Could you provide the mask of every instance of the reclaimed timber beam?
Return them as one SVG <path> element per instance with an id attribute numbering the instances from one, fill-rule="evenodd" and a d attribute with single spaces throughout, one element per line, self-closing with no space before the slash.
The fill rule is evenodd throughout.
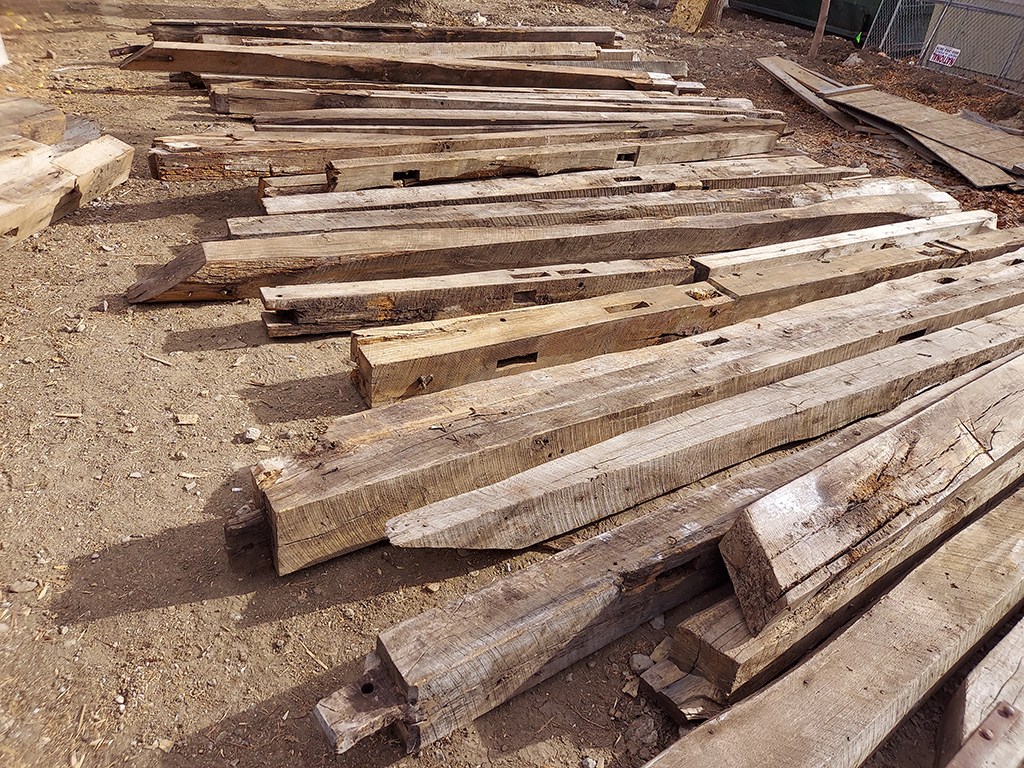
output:
<path id="1" fill-rule="evenodd" d="M 478 314 L 508 310 L 518 306 L 546 305 L 661 285 L 676 285 L 692 282 L 693 268 L 683 259 L 629 260 L 588 264 L 566 264 L 538 270 L 503 270 L 404 280 L 286 286 L 260 289 L 265 308 L 275 313 L 273 318 L 265 318 L 271 336 L 346 331 L 369 327 L 422 320 L 435 320 L 460 314 Z"/>
<path id="2" fill-rule="evenodd" d="M 809 439 L 895 405 L 905 390 L 915 391 L 954 377 L 993 357 L 990 348 L 977 355 L 958 332 L 944 331 L 792 378 L 681 413 L 550 461 L 493 484 L 421 508 L 387 521 L 387 537 L 395 546 L 482 549 L 522 549 L 606 517 L 794 440 Z"/>
<path id="3" fill-rule="evenodd" d="M 804 263 L 812 259 L 834 259 L 869 250 L 896 247 L 902 248 L 920 245 L 930 241 L 947 240 L 996 229 L 996 219 L 990 211 L 959 211 L 954 213 L 845 232 L 809 239 L 793 241 L 770 246 L 698 255 L 693 260 L 698 279 L 769 269 Z"/>
<path id="4" fill-rule="evenodd" d="M 368 671 L 352 685 L 322 699 L 314 714 L 336 752 L 344 752 L 361 738 L 394 722 L 408 752 L 430 744 L 621 636 L 660 613 L 722 583 L 721 563 L 714 557 L 718 541 L 743 505 L 896 423 L 962 385 L 955 380 L 911 398 L 888 413 L 858 423 L 808 447 L 744 471 L 703 490 L 692 490 L 655 502 L 644 516 L 576 545 L 465 597 L 407 620 L 379 637 L 378 650 L 367 658 Z M 428 681 L 434 684 L 416 687 L 417 698 L 410 702 L 406 684 Z M 429 642 L 443 630 L 444 643 Z M 415 665 L 408 666 L 418 647 L 420 656 Z"/>
<path id="5" fill-rule="evenodd" d="M 889 249 L 844 258 L 840 263 L 813 262 L 760 273 L 750 281 L 740 278 L 683 285 L 665 285 L 545 306 L 524 307 L 496 313 L 355 330 L 351 337 L 352 359 L 357 363 L 352 378 L 367 404 L 374 407 L 433 391 L 575 361 L 598 355 L 650 346 L 712 330 L 814 301 L 852 293 L 885 281 L 932 270 L 953 268 L 970 262 L 971 257 L 955 247 L 923 246 L 911 249 Z M 986 255 L 992 259 L 1012 249 L 994 249 Z"/>
<path id="6" fill-rule="evenodd" d="M 754 157 L 732 158 L 683 164 L 668 164 L 609 171 L 583 171 L 546 177 L 512 177 L 434 185 L 390 188 L 368 191 L 283 196 L 279 199 L 263 200 L 264 209 L 270 215 L 409 208 L 442 205 L 461 205 L 475 203 L 498 203 L 556 198 L 593 197 L 704 188 L 715 189 L 787 185 L 864 177 L 864 173 L 857 168 L 827 167 L 805 156 L 777 156 L 773 154 Z M 326 184 L 326 175 L 322 173 L 314 183 Z"/>
<path id="7" fill-rule="evenodd" d="M 648 763 L 653 768 L 685 768 L 712 764 L 724 767 L 781 764 L 795 768 L 852 768 L 861 764 L 898 725 L 1001 621 L 1024 601 L 1024 549 L 1021 545 L 1021 529 L 1024 524 L 1024 496 L 1018 491 L 943 545 L 839 635 L 776 683 L 694 730 Z M 829 726 L 822 728 L 822 713 L 827 713 Z"/>
<path id="8" fill-rule="evenodd" d="M 253 467 L 258 499 L 276 525 L 277 566 L 282 574 L 383 539 L 387 511 L 398 514 L 493 483 L 560 456 L 689 409 L 895 344 L 901 340 L 969 321 L 1024 303 L 1024 294 L 1017 286 L 1024 267 L 986 264 L 960 267 L 956 283 L 937 282 L 934 275 L 920 275 L 873 288 L 856 295 L 817 302 L 719 331 L 647 349 L 607 355 L 581 362 L 435 393 L 337 420 L 324 437 L 334 448 L 309 458 L 271 458 Z M 403 456 L 401 465 L 386 457 Z"/>
<path id="9" fill-rule="evenodd" d="M 689 135 L 650 139 L 597 141 L 546 147 L 522 147 L 373 158 L 329 160 L 327 164 L 328 185 L 331 191 L 350 191 L 378 187 L 527 174 L 542 176 L 571 171 L 605 169 L 687 162 L 768 152 L 774 147 L 779 135 L 772 131 L 732 132 Z"/>
<path id="10" fill-rule="evenodd" d="M 656 220 L 633 220 L 553 227 L 387 230 L 370 235 L 361 231 L 208 242 L 194 247 L 130 288 L 127 296 L 131 302 L 227 299 L 257 296 L 260 287 L 311 282 L 393 279 L 509 268 L 536 267 L 565 263 L 616 260 L 627 254 L 633 258 L 671 257 L 722 249 L 742 248 L 795 238 L 814 236 L 954 211 L 959 205 L 942 192 L 921 194 L 876 196 L 842 199 L 797 208 L 742 214 L 724 214 Z"/>
<path id="11" fill-rule="evenodd" d="M 632 194 L 626 206 L 619 197 L 583 197 L 512 202 L 496 207 L 490 202 L 402 209 L 263 216 L 227 219 L 229 235 L 234 238 L 264 237 L 359 229 L 487 227 L 506 226 L 550 226 L 638 218 L 662 218 L 783 209 L 860 195 L 915 193 L 923 189 L 917 180 L 858 179 L 813 186 L 797 185 L 781 188 L 706 190 L 678 190 Z"/>
<path id="12" fill-rule="evenodd" d="M 282 47 L 212 46 L 193 43 L 155 42 L 128 57 L 121 65 L 122 69 L 136 71 L 194 72 L 272 76 L 323 78 L 414 83 L 483 85 L 496 87 L 511 86 L 641 90 L 675 90 L 675 81 L 669 76 L 638 72 L 577 67 L 546 66 L 509 62 L 490 62 L 470 60 L 357 57 L 327 52 L 292 51 Z"/>
<path id="13" fill-rule="evenodd" d="M 879 546 L 879 540 L 889 538 L 959 491 L 962 485 L 1024 444 L 1024 361 L 1010 362 L 908 421 L 749 506 L 736 521 L 720 546 L 735 589 L 736 597 L 752 633 L 759 633 L 772 619 L 793 609 L 821 589 L 832 577 Z"/>
<path id="14" fill-rule="evenodd" d="M 149 160 L 153 177 L 168 180 L 191 178 L 237 178 L 323 172 L 328 161 L 416 154 L 446 156 L 454 152 L 549 147 L 616 141 L 635 142 L 711 132 L 722 133 L 781 129 L 781 122 L 744 118 L 726 122 L 714 117 L 668 122 L 652 127 L 616 124 L 517 129 L 513 126 L 473 126 L 473 133 L 453 134 L 454 128 L 443 127 L 439 136 L 373 135 L 369 133 L 245 131 L 162 137 L 154 139 Z"/>
<path id="15" fill-rule="evenodd" d="M 42 144 L 57 144 L 63 139 L 66 126 L 66 119 L 64 113 L 57 109 L 24 97 L 0 98 L 0 135 L 15 134 Z"/>
<path id="16" fill-rule="evenodd" d="M 530 26 L 504 27 L 465 27 L 437 26 L 419 27 L 406 24 L 385 24 L 326 21 L 307 22 L 299 21 L 271 21 L 160 19 L 151 21 L 146 29 L 140 30 L 140 34 L 146 34 L 159 41 L 192 42 L 200 35 L 213 34 L 253 37 L 285 37 L 301 40 L 321 40 L 377 43 L 444 42 L 591 42 L 604 47 L 615 47 L 619 41 L 618 33 L 612 27 L 590 26 L 540 27 Z"/>
<path id="17" fill-rule="evenodd" d="M 1021 709 L 1024 705 L 1024 672 L 1022 662 L 1024 655 L 1024 621 L 1018 621 L 1000 641 L 966 677 L 947 705 L 939 726 L 936 765 L 943 768 L 958 755 L 968 741 L 994 710 L 1007 707 L 1016 714 L 1016 722 L 1007 733 L 996 740 L 982 765 L 993 768 L 1000 766 L 1020 765 L 1024 760 L 1024 730 L 1019 723 Z"/>

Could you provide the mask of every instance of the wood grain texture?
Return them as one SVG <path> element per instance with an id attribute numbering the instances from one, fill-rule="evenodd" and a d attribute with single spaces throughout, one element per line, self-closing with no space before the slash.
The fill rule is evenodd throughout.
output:
<path id="1" fill-rule="evenodd" d="M 674 90 L 675 82 L 670 76 L 655 77 L 647 73 L 589 68 L 547 66 L 507 62 L 489 62 L 464 60 L 355 57 L 327 52 L 295 52 L 277 47 L 213 46 L 191 43 L 155 42 L 128 57 L 121 65 L 122 69 L 136 71 L 192 72 L 322 78 L 416 83 L 543 87 L 644 90 Z"/>
<path id="2" fill-rule="evenodd" d="M 938 732 L 938 753 L 936 763 L 941 768 L 949 763 L 972 734 L 1002 701 L 1021 711 L 1024 701 L 1024 621 L 1019 621 L 967 676 L 947 705 Z M 1001 748 L 993 748 L 988 762 L 984 763 L 985 768 L 996 768 L 1000 766 L 1019 765 L 1024 759 L 1024 735 L 1020 726 L 1015 724 L 1007 736 L 998 740 Z"/>
<path id="3" fill-rule="evenodd" d="M 661 285 L 678 285 L 692 282 L 693 269 L 683 258 L 559 265 L 541 270 L 505 270 L 406 280 L 319 284 L 307 286 L 285 286 L 261 289 L 261 295 L 265 308 L 276 311 L 275 321 L 300 326 L 297 331 L 308 333 L 340 331 L 509 310 L 520 306 L 545 305 Z"/>
<path id="4" fill-rule="evenodd" d="M 390 542 L 398 546 L 516 549 L 527 547 L 616 513 L 793 440 L 808 439 L 893 406 L 910 393 L 957 376 L 998 355 L 1017 349 L 1024 336 L 1016 337 L 1017 331 L 996 333 L 991 348 L 959 330 L 944 331 L 825 368 L 688 411 L 550 461 L 502 481 L 424 507 L 388 521 L 386 531 Z"/>
<path id="5" fill-rule="evenodd" d="M 43 105 L 31 99 L 23 97 L 10 97 L 0 99 L 0 135 L 16 134 L 30 140 L 45 144 L 57 144 L 63 139 L 66 125 L 65 115 L 59 110 L 53 107 Z"/>
<path id="6" fill-rule="evenodd" d="M 780 63 L 786 61 L 778 57 L 764 57 L 757 60 L 757 64 L 780 83 L 814 109 L 827 117 L 849 132 L 856 131 L 857 121 L 835 107 L 819 98 L 813 91 L 802 84 L 787 71 Z"/>
<path id="7" fill-rule="evenodd" d="M 423 746 L 550 676 L 672 606 L 676 606 L 721 580 L 721 563 L 712 556 L 718 541 L 739 509 L 753 500 L 936 401 L 960 385 L 950 382 L 908 400 L 889 413 L 857 423 L 813 445 L 748 469 L 711 487 L 683 493 L 670 500 L 653 502 L 645 516 L 577 545 L 474 593 L 472 604 L 465 609 L 459 600 L 412 618 L 395 628 L 394 645 L 409 639 L 427 646 L 422 640 L 443 633 L 445 641 L 424 647 L 421 659 L 425 670 L 453 667 L 470 673 L 464 678 L 453 675 L 431 689 L 432 699 L 422 711 L 444 713 L 440 723 L 431 723 L 428 730 L 404 728 L 400 736 L 408 749 Z M 365 735 L 343 712 L 338 718 L 338 697 L 346 710 L 353 691 L 366 682 L 380 682 L 374 675 L 381 658 L 372 653 L 366 662 L 371 669 L 361 680 L 318 704 L 317 716 L 337 750 L 349 744 L 348 737 Z M 573 605 L 576 620 L 548 622 L 554 606 Z M 403 717 L 414 723 L 424 719 L 414 710 Z M 390 702 L 367 701 L 375 712 Z M 529 653 L 512 653 L 525 645 Z M 614 592 L 600 588 L 610 582 Z"/>
<path id="8" fill-rule="evenodd" d="M 632 258 L 667 257 L 725 249 L 737 249 L 792 239 L 815 236 L 954 211 L 959 205 L 946 194 L 931 192 L 923 194 L 858 197 L 776 211 L 651 220 L 639 220 L 555 227 L 483 228 L 447 230 L 398 229 L 369 234 L 363 231 L 286 236 L 244 241 L 206 242 L 129 288 L 128 297 L 131 302 L 226 299 L 258 295 L 260 287 L 315 282 L 405 278 L 509 268 L 538 267 L 562 263 L 618 260 L 627 254 Z"/>
<path id="9" fill-rule="evenodd" d="M 901 248 L 921 245 L 930 241 L 949 240 L 996 229 L 996 217 L 989 211 L 964 211 L 949 214 L 839 233 L 811 239 L 793 241 L 770 246 L 698 255 L 693 261 L 699 279 L 777 268 L 818 260 L 822 261 L 835 259 L 871 250 L 897 247 Z"/>
<path id="10" fill-rule="evenodd" d="M 1021 278 L 1021 266 L 1000 268 L 986 264 L 963 267 L 957 283 L 939 283 L 931 276 L 917 276 L 867 289 L 854 300 L 848 297 L 819 302 L 700 337 L 642 350 L 603 356 L 591 360 L 428 395 L 336 421 L 324 437 L 334 445 L 333 451 L 307 459 L 275 459 L 256 465 L 254 476 L 266 479 L 257 496 L 270 515 L 279 521 L 277 536 L 278 567 L 294 569 L 376 541 L 383 537 L 385 516 L 366 517 L 364 509 L 409 510 L 501 480 L 550 459 L 700 405 L 894 344 L 900 339 L 945 328 L 1018 305 L 1024 298 L 1016 284 Z M 294 542 L 309 539 L 309 531 L 324 531 L 309 551 L 293 557 L 287 551 Z M 384 457 L 405 456 L 402 466 Z M 679 370 L 692 370 L 694 375 L 680 378 Z"/>
<path id="11" fill-rule="evenodd" d="M 810 597 L 837 572 L 866 556 L 883 539 L 916 521 L 959 490 L 962 485 L 1024 444 L 1024 360 L 1004 365 L 918 415 L 746 508 L 722 542 L 721 549 L 747 623 L 754 633 L 760 632 L 772 619 Z"/>
<path id="12" fill-rule="evenodd" d="M 778 682 L 693 731 L 647 764 L 649 768 L 679 768 L 712 764 L 725 767 L 758 764 L 784 764 L 793 768 L 858 766 L 985 636 L 1024 600 L 1024 549 L 1021 545 L 1021 527 L 1024 522 L 1024 498 L 1018 492 L 941 547 L 846 630 Z M 822 712 L 828 713 L 829 728 L 822 728 Z"/>

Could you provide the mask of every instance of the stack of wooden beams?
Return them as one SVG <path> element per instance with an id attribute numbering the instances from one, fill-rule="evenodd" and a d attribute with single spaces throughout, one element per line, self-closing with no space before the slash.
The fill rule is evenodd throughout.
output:
<path id="1" fill-rule="evenodd" d="M 960 173 L 975 187 L 981 189 L 1009 186 L 1017 187 L 1024 172 L 1024 138 L 963 114 L 952 115 L 928 106 L 878 90 L 871 84 L 845 85 L 781 57 L 765 57 L 756 62 L 778 81 L 814 108 L 848 130 L 874 131 L 893 136 L 930 161 L 943 163 Z"/>
<path id="2" fill-rule="evenodd" d="M 64 143 L 66 121 L 63 113 L 26 98 L 13 97 L 0 100 L 0 252 L 7 249 L 75 210 L 81 205 L 105 194 L 128 179 L 134 152 L 132 147 L 111 136 L 102 136 L 75 147 L 75 142 Z"/>

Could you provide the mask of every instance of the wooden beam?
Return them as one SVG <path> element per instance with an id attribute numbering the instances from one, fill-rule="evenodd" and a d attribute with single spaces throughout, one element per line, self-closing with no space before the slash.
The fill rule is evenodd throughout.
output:
<path id="1" fill-rule="evenodd" d="M 483 549 L 521 549 L 594 522 L 786 443 L 811 438 L 895 405 L 904 390 L 914 391 L 954 377 L 991 358 L 992 351 L 986 347 L 981 355 L 957 333 L 943 331 L 928 337 L 786 379 L 781 382 L 694 409 L 557 458 L 502 481 L 424 507 L 388 521 L 386 531 L 390 542 L 396 546 Z M 932 355 L 923 363 L 918 356 Z"/>
<path id="2" fill-rule="evenodd" d="M 594 223 L 601 221 L 738 213 L 792 208 L 832 199 L 875 194 L 912 194 L 925 189 L 917 180 L 860 179 L 813 186 L 797 185 L 781 188 L 706 190 L 678 190 L 631 194 L 627 206 L 620 197 L 577 197 L 566 199 L 535 199 L 496 206 L 489 202 L 402 209 L 248 217 L 227 220 L 228 231 L 233 238 L 263 237 L 361 229 L 489 227 L 506 226 L 547 226 Z"/>
<path id="3" fill-rule="evenodd" d="M 821 299 L 854 293 L 877 283 L 931 270 L 946 269 L 968 263 L 972 257 L 955 247 L 925 246 L 911 249 L 888 249 L 845 258 L 841 263 L 812 263 L 763 272 L 747 281 L 741 278 L 686 285 L 665 285 L 545 306 L 525 307 L 498 313 L 357 330 L 352 333 L 352 359 L 358 364 L 352 378 L 369 406 L 373 407 L 448 388 L 575 361 L 598 355 L 643 347 L 712 330 Z M 979 254 L 979 259 L 1001 256 L 1009 247 Z"/>
<path id="4" fill-rule="evenodd" d="M 714 686 L 699 676 L 682 672 L 671 660 L 664 660 L 640 675 L 640 688 L 647 696 L 657 702 L 663 711 L 679 723 L 684 724 L 696 720 L 705 720 L 715 716 L 722 711 L 725 700 L 724 694 Z"/>
<path id="5" fill-rule="evenodd" d="M 583 171 L 547 177 L 512 177 L 448 184 L 390 188 L 368 191 L 284 197 L 262 201 L 266 212 L 273 215 L 343 211 L 395 209 L 442 205 L 461 205 L 475 203 L 498 203 L 556 198 L 611 196 L 685 189 L 775 186 L 863 177 L 858 169 L 824 166 L 805 156 L 757 156 L 683 164 L 668 164 L 609 171 Z M 320 182 L 326 185 L 326 175 L 320 175 Z"/>
<path id="6" fill-rule="evenodd" d="M 994 741 L 986 763 L 974 763 L 992 767 L 1018 765 L 1024 760 L 1024 730 L 1019 723 L 1019 714 L 1024 704 L 1024 672 L 1021 661 L 1024 656 L 1024 621 L 1019 621 L 967 676 L 947 705 L 939 727 L 937 765 L 941 768 L 949 764 L 990 714 L 1002 705 L 1009 705 L 1017 714 L 1017 722 L 1006 735 Z"/>
<path id="7" fill-rule="evenodd" d="M 794 768 L 817 766 L 848 768 L 860 765 L 899 723 L 1024 599 L 1024 549 L 1021 545 L 1021 528 L 1024 523 L 1024 496 L 1018 492 L 941 547 L 847 629 L 775 684 L 686 735 L 649 764 L 658 768 L 684 768 L 712 764 L 723 767 L 781 764 Z M 822 727 L 822 713 L 828 713 L 828 727 Z"/>
<path id="8" fill-rule="evenodd" d="M 196 246 L 129 289 L 128 297 L 131 302 L 227 299 L 258 295 L 259 287 L 338 280 L 396 279 L 502 268 L 538 267 L 564 263 L 617 260 L 626 253 L 635 258 L 651 258 L 754 246 L 949 212 L 959 206 L 945 194 L 929 194 L 850 198 L 786 210 L 653 220 L 635 220 L 556 227 L 385 230 L 370 237 L 363 231 L 288 236 L 242 241 L 209 242 Z"/>
<path id="9" fill-rule="evenodd" d="M 31 99 L 19 97 L 0 98 L 0 135 L 16 134 L 30 140 L 45 144 L 57 144 L 63 139 L 66 125 L 65 113 L 53 107 L 43 105 Z"/>
<path id="10" fill-rule="evenodd" d="M 652 504 L 644 516 L 577 545 L 488 586 L 470 596 L 409 619 L 381 638 L 389 652 L 368 657 L 369 672 L 354 684 L 320 701 L 314 714 L 336 751 L 344 751 L 364 736 L 400 719 L 413 723 L 428 720 L 427 728 L 398 727 L 407 750 L 425 746 L 609 643 L 658 614 L 722 582 L 721 563 L 714 557 L 717 542 L 738 510 L 750 500 L 779 486 L 913 413 L 960 385 L 951 382 L 912 398 L 889 413 L 857 423 L 816 444 L 747 470 L 703 490 L 691 491 Z M 398 695 L 398 682 L 388 674 L 399 671 L 386 659 L 405 655 L 401 643 L 431 637 L 445 624 L 446 642 L 422 645 L 422 670 L 448 667 L 459 672 L 420 689 L 424 695 L 412 703 Z M 376 686 L 371 694 L 364 693 L 367 682 Z M 426 713 L 444 712 L 438 719 Z M 525 646 L 529 653 L 515 653 Z"/>
<path id="11" fill-rule="evenodd" d="M 669 76 L 637 72 L 576 67 L 558 67 L 516 63 L 464 60 L 355 57 L 327 52 L 292 51 L 278 47 L 213 46 L 191 43 L 155 42 L 128 57 L 121 65 L 122 69 L 134 71 L 183 71 L 249 75 L 323 78 L 414 83 L 483 85 L 497 87 L 508 86 L 642 90 L 675 90 L 675 81 Z"/>
<path id="12" fill-rule="evenodd" d="M 275 287 L 260 289 L 265 308 L 276 311 L 274 322 L 295 325 L 299 333 L 327 333 L 422 320 L 437 320 L 459 314 L 476 314 L 509 310 L 517 306 L 546 305 L 661 285 L 674 285 L 692 282 L 693 271 L 685 259 L 653 259 L 644 261 L 630 260 L 589 264 L 567 264 L 539 270 L 503 270 L 404 280 Z M 271 335 L 292 335 L 271 329 Z"/>
<path id="13" fill-rule="evenodd" d="M 324 435 L 337 449 L 306 459 L 269 459 L 253 468 L 263 506 L 277 523 L 278 566 L 284 573 L 377 541 L 384 536 L 385 509 L 404 512 L 490 484 L 540 464 L 688 409 L 895 344 L 898 340 L 965 322 L 1018 305 L 1024 298 L 1016 284 L 1024 266 L 998 268 L 987 264 L 962 267 L 956 283 L 937 283 L 932 275 L 913 277 L 868 290 L 856 296 L 826 300 L 708 334 L 652 348 L 603 356 L 586 361 L 441 392 L 338 420 Z M 694 376 L 680 377 L 679 371 L 692 371 Z M 403 456 L 401 466 L 388 457 Z"/>
<path id="14" fill-rule="evenodd" d="M 927 242 L 948 240 L 996 229 L 996 220 L 990 211 L 967 211 L 914 220 L 763 247 L 699 255 L 693 259 L 698 280 L 804 263 L 813 259 L 830 260 L 869 250 L 897 247 L 901 248 L 921 245 Z"/>
<path id="15" fill-rule="evenodd" d="M 753 504 L 740 515 L 720 546 L 747 624 L 755 635 L 781 613 L 790 611 L 824 587 L 834 575 L 871 552 L 883 542 L 959 491 L 962 485 L 1024 444 L 1024 360 L 1007 364 L 904 423 Z"/>
<path id="16" fill-rule="evenodd" d="M 89 202 L 107 193 L 128 180 L 134 155 L 133 147 L 110 135 L 101 137 L 53 159 L 52 165 L 75 176 L 77 197 L 76 206 Z"/>
<path id="17" fill-rule="evenodd" d="M 198 35 L 211 34 L 233 35 L 251 37 L 285 37 L 308 40 L 324 40 L 377 43 L 444 42 L 591 42 L 606 47 L 616 47 L 619 41 L 618 33 L 611 27 L 592 26 L 586 27 L 542 27 L 528 26 L 506 27 L 433 26 L 419 27 L 407 24 L 382 24 L 329 21 L 271 21 L 159 19 L 151 21 L 148 28 L 139 31 L 159 41 L 193 42 Z"/>

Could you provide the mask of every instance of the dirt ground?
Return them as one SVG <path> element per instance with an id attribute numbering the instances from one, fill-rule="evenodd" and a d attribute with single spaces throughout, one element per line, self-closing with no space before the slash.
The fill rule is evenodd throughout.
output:
<path id="1" fill-rule="evenodd" d="M 416 552 L 380 545 L 280 579 L 263 548 L 230 558 L 223 544 L 222 521 L 251 500 L 246 468 L 263 457 L 312 451 L 331 420 L 364 407 L 349 382 L 346 337 L 271 342 L 262 328 L 259 302 L 128 307 L 123 295 L 147 264 L 165 263 L 189 242 L 226 236 L 225 218 L 259 213 L 254 186 L 244 182 L 164 184 L 150 179 L 144 158 L 154 136 L 198 132 L 227 121 L 211 112 L 202 94 L 155 74 L 119 72 L 107 49 L 142 41 L 133 33 L 151 18 L 342 18 L 356 3 L 314 8 L 294 0 L 263 0 L 251 7 L 214 7 L 192 0 L 148 3 L 8 0 L 0 12 L 0 30 L 14 64 L 0 71 L 0 88 L 90 118 L 137 149 L 131 180 L 119 189 L 0 256 L 0 733 L 0 766 L 26 766 L 468 766 L 576 768 L 588 758 L 609 768 L 638 766 L 677 738 L 678 728 L 651 703 L 624 695 L 632 653 L 649 653 L 668 631 L 647 625 L 417 755 L 404 757 L 397 741 L 378 734 L 342 757 L 333 755 L 309 714 L 317 700 L 356 677 L 380 630 L 548 556 L 550 547 L 522 553 Z M 614 25 L 643 50 L 687 61 L 712 94 L 751 97 L 759 106 L 783 109 L 795 132 L 784 140 L 828 163 L 866 164 L 877 174 L 911 173 L 951 192 L 968 207 L 998 211 L 1003 226 L 1021 222 L 1019 199 L 1011 193 L 978 193 L 952 172 L 923 163 L 892 140 L 847 135 L 774 84 L 752 62 L 761 55 L 782 54 L 803 60 L 811 36 L 805 30 L 727 11 L 720 27 L 691 38 L 665 27 L 670 9 L 645 9 L 617 0 L 508 2 L 380 2 L 355 12 L 360 19 L 461 23 L 477 10 L 495 24 Z M 827 37 L 817 68 L 846 83 L 869 81 L 951 112 L 967 107 L 991 119 L 1020 124 L 1022 100 L 981 84 L 946 77 L 868 53 L 858 68 L 837 66 L 855 50 L 850 42 Z M 868 763 L 872 767 L 930 765 L 935 724 L 946 687 L 899 730 Z M 8 592 L 8 586 L 28 579 L 39 583 L 31 592 Z M 240 439 L 249 426 L 263 431 L 256 444 Z M 177 426 L 179 414 L 198 415 L 198 425 Z"/>

